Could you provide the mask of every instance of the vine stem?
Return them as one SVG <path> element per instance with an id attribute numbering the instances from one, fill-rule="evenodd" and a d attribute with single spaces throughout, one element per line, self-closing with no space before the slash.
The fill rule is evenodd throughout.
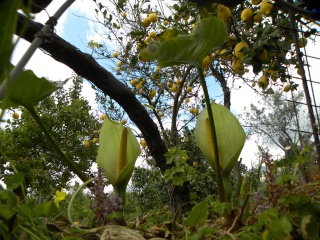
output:
<path id="1" fill-rule="evenodd" d="M 9 78 L 9 79 L 4 80 L 0 87 L 0 102 L 5 96 L 5 95 L 8 85 L 8 83 L 12 85 L 13 85 L 16 80 L 18 76 L 22 71 L 25 66 L 33 55 L 37 49 L 43 42 L 46 36 L 51 35 L 49 35 L 53 27 L 53 22 L 49 20 L 41 30 L 39 33 L 39 35 L 35 37 L 31 44 L 23 56 L 18 63 L 10 73 Z M 61 16 L 71 5 L 76 0 L 68 0 L 64 2 L 64 3 L 55 13 L 52 17 L 54 20 L 56 24 L 58 22 L 57 21 Z"/>
<path id="2" fill-rule="evenodd" d="M 47 138 L 50 144 L 58 154 L 66 165 L 84 182 L 85 182 L 89 179 L 88 178 L 78 167 L 59 147 L 50 134 L 45 125 L 37 113 L 34 109 L 35 108 L 27 108 L 27 109 L 31 114 L 32 116 L 36 121 L 37 122 Z"/>
<path id="3" fill-rule="evenodd" d="M 205 79 L 202 68 L 199 66 L 197 66 L 197 69 L 202 87 L 204 92 L 205 100 L 207 108 L 210 125 L 211 135 L 213 141 L 214 155 L 215 160 L 216 164 L 216 175 L 218 190 L 219 201 L 222 202 L 227 202 L 227 199 L 222 179 L 222 177 L 219 158 L 218 146 L 216 133 L 213 114 L 209 95 Z"/>

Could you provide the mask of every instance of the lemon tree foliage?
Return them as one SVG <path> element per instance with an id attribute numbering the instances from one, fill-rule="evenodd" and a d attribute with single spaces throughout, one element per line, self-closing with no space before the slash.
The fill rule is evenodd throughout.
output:
<path id="1" fill-rule="evenodd" d="M 48 141 L 43 134 L 41 129 L 31 115 L 26 109 L 21 108 L 19 112 L 21 111 L 19 118 L 10 117 L 6 122 L 3 129 L 0 130 L 1 138 L 1 179 L 4 179 L 4 173 L 9 174 L 13 173 L 12 165 L 20 172 L 24 172 L 26 185 L 32 194 L 36 194 L 41 198 L 53 193 L 57 189 L 66 185 L 74 176 L 70 171 L 66 165 L 61 162 L 60 158 L 55 152 Z M 96 131 L 99 125 L 98 120 L 92 113 L 88 101 L 81 96 L 82 84 L 81 78 L 74 78 L 72 87 L 67 90 L 61 89 L 56 91 L 53 95 L 46 98 L 36 105 L 35 109 L 54 138 L 63 151 L 70 155 L 72 159 L 84 173 L 90 174 L 90 167 L 95 159 L 97 148 L 93 143 L 90 148 L 84 148 L 83 141 L 87 138 L 91 143 L 91 139 L 98 136 Z M 6 164 L 9 160 L 13 165 Z"/>

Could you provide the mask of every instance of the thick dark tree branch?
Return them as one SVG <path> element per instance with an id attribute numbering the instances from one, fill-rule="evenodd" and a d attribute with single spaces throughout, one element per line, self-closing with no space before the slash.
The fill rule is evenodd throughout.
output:
<path id="1" fill-rule="evenodd" d="M 144 137 L 151 153 L 162 173 L 168 168 L 163 154 L 168 151 L 163 140 L 162 140 L 156 124 L 153 121 L 144 107 L 136 98 L 129 88 L 117 79 L 109 72 L 98 64 L 91 55 L 82 52 L 74 46 L 69 43 L 58 36 L 54 34 L 49 41 L 41 45 L 41 49 L 45 51 L 55 60 L 64 64 L 74 70 L 79 75 L 90 81 L 119 104 L 126 112 L 132 121 L 137 125 Z M 28 24 L 27 28 L 21 37 L 30 42 L 34 39 L 34 35 L 40 31 L 43 25 L 28 19 L 20 13 L 17 29 L 17 33 L 20 33 L 25 26 L 24 24 Z"/>

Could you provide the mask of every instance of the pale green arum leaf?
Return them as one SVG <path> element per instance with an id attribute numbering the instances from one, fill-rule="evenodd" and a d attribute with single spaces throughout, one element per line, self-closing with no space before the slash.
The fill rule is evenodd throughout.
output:
<path id="1" fill-rule="evenodd" d="M 164 67 L 181 64 L 191 64 L 197 66 L 201 66 L 203 60 L 209 51 L 219 46 L 228 39 L 228 33 L 226 25 L 222 19 L 215 17 L 208 17 L 210 18 L 201 19 L 197 24 L 193 31 L 189 34 L 173 35 L 174 37 L 165 38 L 164 42 L 157 41 L 153 41 L 149 43 L 148 47 L 144 49 L 140 52 L 140 56 L 145 59 L 158 60 L 160 67 Z"/>
<path id="2" fill-rule="evenodd" d="M 190 227 L 195 227 L 196 225 L 199 227 L 204 225 L 208 217 L 208 205 L 207 201 L 203 201 L 199 203 L 198 203 L 193 207 L 191 211 L 188 215 L 186 220 L 186 224 Z"/>
<path id="3" fill-rule="evenodd" d="M 213 102 L 211 106 L 214 120 L 216 133 L 219 156 L 220 165 L 222 176 L 228 177 L 233 168 L 237 162 L 239 156 L 244 145 L 246 135 L 238 120 L 227 108 L 222 105 Z M 208 114 L 206 107 L 198 116 L 197 123 L 195 129 L 195 134 L 196 142 L 199 147 L 205 158 L 212 168 L 216 171 L 216 161 L 214 156 L 213 143 L 212 141 L 210 145 L 211 136 L 210 127 L 208 120 Z"/>
<path id="4" fill-rule="evenodd" d="M 35 75 L 33 71 L 29 70 L 21 72 L 21 73 L 13 84 L 8 87 L 8 93 L 6 93 L 6 97 L 8 101 L 3 101 L 7 104 L 2 108 L 15 107 L 20 104 L 28 109 L 31 108 L 39 102 L 44 99 L 56 90 L 61 87 L 62 87 L 65 82 L 61 82 L 57 83 L 48 81 L 46 78 L 39 78 Z"/>
<path id="5" fill-rule="evenodd" d="M 114 188 L 122 191 L 126 191 L 125 190 L 133 172 L 136 160 L 140 153 L 140 147 L 139 143 L 130 128 L 124 127 L 121 123 L 111 120 L 107 117 L 104 122 L 100 131 L 99 142 L 98 156 L 97 160 L 98 166 L 104 169 L 104 174 L 106 177 L 114 187 Z M 122 137 L 123 131 L 127 131 L 126 138 L 126 146 L 121 144 Z"/>

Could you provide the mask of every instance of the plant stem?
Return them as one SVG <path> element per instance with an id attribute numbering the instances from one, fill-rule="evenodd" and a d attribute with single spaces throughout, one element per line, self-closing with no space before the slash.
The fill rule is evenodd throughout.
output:
<path id="1" fill-rule="evenodd" d="M 54 140 L 49 132 L 41 119 L 37 113 L 34 109 L 35 108 L 27 108 L 27 110 L 28 110 L 39 125 L 42 130 L 47 138 L 50 144 L 58 154 L 63 162 L 68 166 L 70 170 L 71 170 L 84 182 L 88 181 L 89 178 L 85 175 L 71 159 L 64 153 L 62 151 Z"/>
<path id="2" fill-rule="evenodd" d="M 47 34 L 50 38 L 50 33 L 52 28 L 54 27 L 52 22 L 48 21 L 39 33 L 39 36 L 36 36 L 32 42 L 32 43 L 18 63 L 10 73 L 10 75 L 9 79 L 4 80 L 0 87 L 0 100 L 1 102 L 4 97 L 8 86 L 9 81 L 7 80 L 10 80 L 10 84 L 13 85 L 18 76 L 22 71 L 25 66 L 33 55 L 34 53 L 37 49 L 43 42 Z M 56 12 L 52 17 L 56 22 L 61 16 L 75 0 L 68 0 L 64 2 L 64 3 Z"/>
<path id="3" fill-rule="evenodd" d="M 200 78 L 200 82 L 202 86 L 204 92 L 205 100 L 207 108 L 210 125 L 211 135 L 213 143 L 214 152 L 214 156 L 216 164 L 216 175 L 218 190 L 219 201 L 222 202 L 227 202 L 227 199 L 225 191 L 223 184 L 221 171 L 220 166 L 219 156 L 217 139 L 213 116 L 210 99 L 207 87 L 202 68 L 199 66 L 197 66 L 197 70 Z"/>
<path id="4" fill-rule="evenodd" d="M 76 196 L 82 188 L 87 186 L 89 184 L 95 179 L 93 178 L 92 178 L 88 180 L 78 187 L 74 193 L 73 193 L 69 203 L 68 206 L 67 213 L 69 222 L 71 223 L 71 226 L 76 228 L 76 229 L 85 231 L 89 232 L 91 232 L 83 229 L 82 229 L 75 225 L 72 219 L 71 214 L 71 206 Z"/>

